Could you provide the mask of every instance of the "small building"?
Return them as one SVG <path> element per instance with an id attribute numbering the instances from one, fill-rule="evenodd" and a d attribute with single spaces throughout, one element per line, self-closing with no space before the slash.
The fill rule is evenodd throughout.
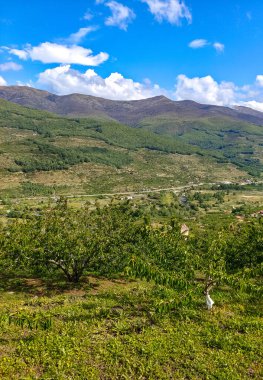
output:
<path id="1" fill-rule="evenodd" d="M 189 235 L 189 231 L 190 231 L 188 226 L 186 224 L 182 224 L 181 229 L 180 231 L 183 236 L 187 236 Z"/>

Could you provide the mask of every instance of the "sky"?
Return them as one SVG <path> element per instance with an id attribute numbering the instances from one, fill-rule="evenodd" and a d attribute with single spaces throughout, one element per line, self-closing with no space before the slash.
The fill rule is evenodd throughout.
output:
<path id="1" fill-rule="evenodd" d="M 257 0 L 84 0 L 11 0 L 0 3 L 0 85 L 27 85 L 61 95 L 72 93 L 80 93 L 119 100 L 132 100 L 164 95 L 174 100 L 190 99 L 202 103 L 230 106 L 237 105 L 244 105 L 263 112 L 263 0 Z"/>

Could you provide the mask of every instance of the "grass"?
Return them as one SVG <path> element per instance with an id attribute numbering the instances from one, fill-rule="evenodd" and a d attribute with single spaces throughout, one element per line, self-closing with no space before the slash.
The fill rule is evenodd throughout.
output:
<path id="1" fill-rule="evenodd" d="M 8 273 L 7 268 L 2 268 L 0 279 L 0 379 L 92 379 L 96 380 L 133 379 L 234 379 L 262 379 L 261 361 L 262 345 L 262 301 L 253 295 L 234 291 L 228 286 L 215 288 L 211 293 L 215 306 L 211 313 L 206 309 L 204 296 L 199 286 L 194 287 L 193 298 L 189 299 L 183 292 L 124 277 L 108 278 L 91 275 L 86 277 L 76 286 L 68 284 L 58 275 L 40 278 L 19 273 Z M 217 194 L 223 194 L 223 203 L 217 203 L 216 191 L 206 187 L 185 191 L 188 202 L 185 206 L 180 205 L 179 198 L 171 192 L 152 193 L 133 199 L 138 206 L 151 213 L 152 220 L 161 223 L 175 216 L 179 223 L 187 223 L 191 232 L 197 224 L 202 224 L 208 231 L 218 229 L 236 219 L 231 211 L 234 204 L 238 206 L 242 198 L 251 192 L 249 185 L 236 190 L 219 190 Z M 15 200 L 3 205 L 3 210 L 25 208 L 33 210 L 44 205 L 35 198 L 19 203 Z M 246 215 L 263 204 L 260 185 L 253 190 L 254 197 L 243 211 Z M 79 207 L 87 200 L 76 197 L 69 200 L 70 207 Z M 100 199 L 101 204 L 109 203 L 109 199 Z M 192 203 L 198 207 L 198 212 L 193 212 Z M 202 207 L 197 203 L 200 198 L 204 200 Z M 194 196 L 198 190 L 201 196 Z"/>
<path id="2" fill-rule="evenodd" d="M 197 293 L 191 305 L 186 302 L 179 306 L 177 300 L 179 296 L 177 292 L 142 282 L 115 280 L 91 277 L 90 283 L 84 282 L 77 288 L 71 288 L 58 280 L 51 288 L 48 281 L 18 277 L 6 279 L 2 277 L 0 299 L 2 321 L 0 340 L 1 353 L 0 358 L 0 375 L 2 379 L 143 379 L 260 379 L 260 364 L 262 348 L 262 328 L 259 307 L 249 296 L 232 294 L 228 289 L 219 289 L 212 294 L 216 304 L 214 311 L 209 312 L 204 308 L 204 296 Z M 52 323 L 48 330 L 21 327 L 3 322 L 3 316 L 11 313 L 32 318 L 38 317 L 43 318 L 51 317 Z M 166 303 L 171 305 L 169 311 L 164 311 L 161 306 Z"/>

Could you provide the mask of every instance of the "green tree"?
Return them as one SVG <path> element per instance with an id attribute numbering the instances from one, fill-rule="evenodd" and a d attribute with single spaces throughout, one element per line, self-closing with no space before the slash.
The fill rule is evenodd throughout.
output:
<path id="1" fill-rule="evenodd" d="M 56 268 L 63 272 L 69 282 L 78 282 L 86 270 L 96 270 L 108 274 L 112 272 L 121 271 L 126 265 L 128 256 L 134 250 L 140 229 L 134 225 L 131 208 L 128 204 L 112 205 L 101 209 L 97 207 L 94 211 L 87 208 L 76 210 L 69 208 L 66 202 L 61 199 L 55 207 L 38 214 L 28 216 L 21 220 L 16 220 L 11 223 L 5 234 L 4 249 L 6 258 L 14 266 L 40 270 Z"/>

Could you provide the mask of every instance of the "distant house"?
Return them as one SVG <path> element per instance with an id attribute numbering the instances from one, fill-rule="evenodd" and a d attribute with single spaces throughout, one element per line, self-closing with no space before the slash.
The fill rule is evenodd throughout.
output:
<path id="1" fill-rule="evenodd" d="M 188 226 L 186 224 L 182 224 L 181 229 L 181 231 L 180 231 L 183 236 L 187 236 L 189 235 L 189 231 L 190 231 Z"/>
<path id="2" fill-rule="evenodd" d="M 263 210 L 260 210 L 256 212 L 251 215 L 253 217 L 263 217 Z"/>

